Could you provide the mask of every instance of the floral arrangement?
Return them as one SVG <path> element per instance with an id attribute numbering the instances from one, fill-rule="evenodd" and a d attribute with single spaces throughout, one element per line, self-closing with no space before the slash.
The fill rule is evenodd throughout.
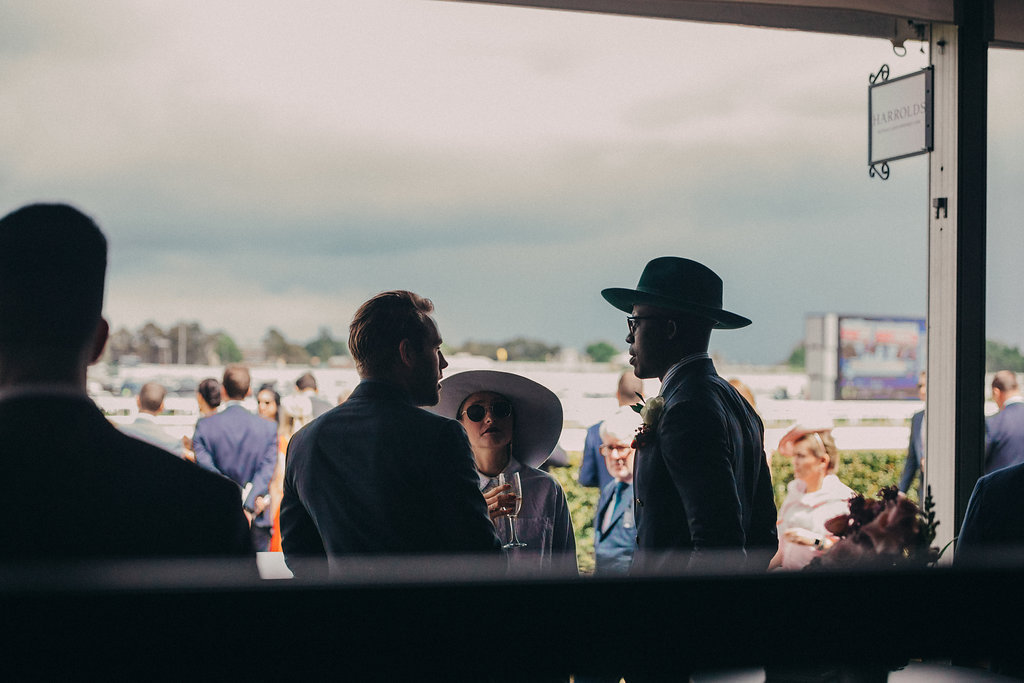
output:
<path id="1" fill-rule="evenodd" d="M 860 494 L 851 499 L 848 514 L 835 517 L 825 523 L 826 529 L 839 539 L 830 549 L 813 560 L 807 568 L 867 568 L 905 565 L 931 566 L 936 563 L 944 551 L 931 546 L 938 523 L 935 519 L 934 504 L 929 486 L 922 511 L 910 500 L 900 495 L 895 485 L 880 490 L 876 499 L 868 499 Z"/>
<path id="2" fill-rule="evenodd" d="M 637 429 L 631 447 L 635 449 L 649 445 L 655 434 L 663 411 L 665 402 L 663 397 L 658 396 L 646 401 L 641 394 L 636 393 L 641 402 L 631 405 L 632 410 L 641 415 L 642 423 Z"/>

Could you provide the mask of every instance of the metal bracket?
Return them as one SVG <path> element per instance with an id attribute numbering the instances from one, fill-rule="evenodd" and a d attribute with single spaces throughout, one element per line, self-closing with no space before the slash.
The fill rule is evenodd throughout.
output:
<path id="1" fill-rule="evenodd" d="M 884 82 L 888 80 L 890 72 L 890 68 L 887 64 L 883 64 L 877 72 L 869 77 L 870 84 L 874 85 L 878 81 Z"/>
<path id="2" fill-rule="evenodd" d="M 888 179 L 890 174 L 889 166 L 887 162 L 882 162 L 881 167 L 876 167 L 876 165 L 872 164 L 869 169 L 869 177 L 875 177 L 876 175 L 883 181 Z"/>
<path id="3" fill-rule="evenodd" d="M 939 212 L 943 212 L 942 218 L 948 218 L 948 198 L 944 197 L 938 197 L 933 199 L 932 205 L 935 210 L 935 218 L 938 219 L 940 218 Z"/>

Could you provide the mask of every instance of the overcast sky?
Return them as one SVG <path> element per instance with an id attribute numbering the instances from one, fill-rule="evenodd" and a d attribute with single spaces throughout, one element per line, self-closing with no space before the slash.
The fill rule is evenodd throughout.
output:
<path id="1" fill-rule="evenodd" d="M 926 304 L 927 169 L 925 156 L 893 163 L 890 181 L 871 179 L 867 169 L 867 77 L 885 62 L 900 76 L 929 63 L 916 42 L 901 59 L 887 41 L 426 0 L 341 0 L 276 3 L 201 1 L 78 3 L 8 0 L 0 6 L 0 213 L 35 200 L 68 200 L 96 218 L 112 243 L 106 312 L 114 327 L 196 320 L 251 345 L 276 325 L 291 339 L 306 342 L 323 325 L 343 337 L 357 304 L 383 289 L 408 288 L 434 299 L 442 333 L 449 343 L 527 336 L 576 348 L 603 339 L 624 347 L 625 321 L 598 294 L 606 286 L 634 286 L 647 259 L 675 254 L 701 260 L 724 277 L 726 307 L 756 321 L 749 329 L 714 334 L 712 348 L 734 362 L 782 361 L 802 338 L 804 315 L 817 312 L 924 316 Z M 1023 53 L 991 51 L 988 336 L 1024 347 L 1024 319 L 1017 305 L 1024 242 L 1017 234 L 1024 208 Z"/>

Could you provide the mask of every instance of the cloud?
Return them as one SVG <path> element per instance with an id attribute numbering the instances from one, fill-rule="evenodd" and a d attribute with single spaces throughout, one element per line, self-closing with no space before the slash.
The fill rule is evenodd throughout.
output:
<path id="1" fill-rule="evenodd" d="M 117 321 L 196 319 L 254 342 L 273 324 L 295 339 L 311 338 L 322 324 L 342 334 L 356 305 L 377 291 L 404 286 L 434 298 L 445 338 L 498 340 L 522 334 L 572 346 L 624 337 L 621 316 L 598 296 L 601 287 L 634 285 L 646 260 L 669 252 L 705 261 L 725 277 L 727 305 L 756 319 L 752 329 L 715 337 L 712 343 L 736 360 L 777 361 L 800 339 L 808 312 L 924 314 L 926 273 L 927 166 L 922 158 L 896 162 L 888 182 L 868 178 L 866 164 L 867 76 L 888 61 L 899 76 L 927 63 L 913 45 L 907 58 L 895 59 L 886 41 L 472 4 L 394 0 L 298 3 L 282 7 L 190 0 L 178 3 L 124 3 L 77 11 L 24 2 L 7 3 L 0 13 L 0 68 L 6 91 L 0 102 L 0 210 L 39 198 L 70 200 L 95 215 L 111 239 L 109 314 Z M 1021 260 L 1013 236 L 1020 210 L 1019 55 L 992 55 L 993 85 L 990 219 L 991 279 Z M 990 305 L 1001 321 L 1016 319 L 997 286 L 989 285 Z"/>

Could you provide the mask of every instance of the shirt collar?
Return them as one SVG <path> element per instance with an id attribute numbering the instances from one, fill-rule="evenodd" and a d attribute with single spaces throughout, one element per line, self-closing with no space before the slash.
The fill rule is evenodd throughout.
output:
<path id="1" fill-rule="evenodd" d="M 136 417 L 136 422 L 143 422 L 156 423 L 156 416 L 149 413 L 139 412 Z"/>
<path id="2" fill-rule="evenodd" d="M 706 351 L 702 351 L 685 356 L 681 359 L 668 370 L 662 382 L 662 386 L 666 385 L 672 376 L 685 366 L 699 360 L 710 359 L 710 355 Z"/>
<path id="3" fill-rule="evenodd" d="M 1018 395 L 1013 396 L 1009 398 L 1004 402 L 1004 406 L 1016 403 L 1024 403 L 1024 396 Z"/>
<path id="4" fill-rule="evenodd" d="M 482 492 L 489 487 L 491 479 L 494 479 L 497 483 L 498 475 L 491 477 L 477 470 L 476 471 L 478 476 L 479 488 Z M 520 470 L 521 466 L 514 458 L 510 457 L 506 466 L 501 472 L 509 474 Z"/>

